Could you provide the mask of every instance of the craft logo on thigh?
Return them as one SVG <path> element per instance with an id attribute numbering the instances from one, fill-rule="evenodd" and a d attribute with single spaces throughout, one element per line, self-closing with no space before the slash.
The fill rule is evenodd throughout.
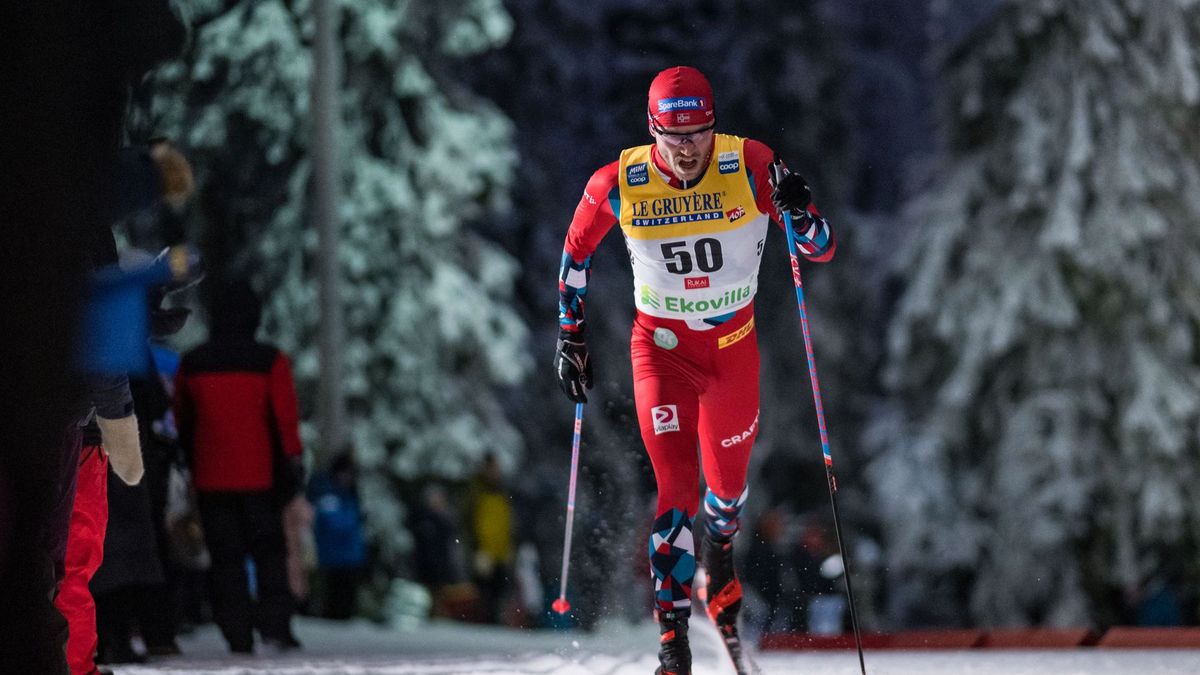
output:
<path id="1" fill-rule="evenodd" d="M 676 405 L 662 405 L 651 408 L 651 413 L 653 418 L 655 435 L 680 430 L 677 414 Z"/>
<path id="2" fill-rule="evenodd" d="M 741 433 L 721 441 L 722 447 L 728 448 L 743 442 L 750 438 L 754 437 L 759 421 L 759 412 L 756 412 L 755 417 L 749 428 Z"/>

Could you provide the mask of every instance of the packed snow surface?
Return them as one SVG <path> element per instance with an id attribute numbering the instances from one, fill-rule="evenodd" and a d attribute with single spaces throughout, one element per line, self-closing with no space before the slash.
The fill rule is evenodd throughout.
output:
<path id="1" fill-rule="evenodd" d="M 117 666 L 117 675 L 212 674 L 333 675 L 337 674 L 436 675 L 479 673 L 490 675 L 650 675 L 655 669 L 656 629 L 652 624 L 609 623 L 590 633 L 579 631 L 528 631 L 438 622 L 404 632 L 360 622 L 344 623 L 299 619 L 295 630 L 305 649 L 296 652 L 236 657 L 227 653 L 218 631 L 210 624 L 179 640 L 185 655 L 134 666 Z M 1105 650 L 1092 648 L 1067 651 L 867 651 L 867 673 L 874 675 L 1152 675 L 1200 673 L 1200 650 Z M 854 675 L 860 672 L 855 652 L 794 652 L 770 651 L 755 654 L 764 675 Z M 732 667 L 724 660 L 715 631 L 707 622 L 693 621 L 692 635 L 695 675 L 733 675 Z"/>

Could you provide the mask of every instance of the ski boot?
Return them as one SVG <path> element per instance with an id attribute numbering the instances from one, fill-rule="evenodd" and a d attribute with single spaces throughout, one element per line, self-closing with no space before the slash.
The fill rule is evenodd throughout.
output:
<path id="1" fill-rule="evenodd" d="M 688 621 L 690 612 L 686 610 L 678 610 L 670 612 L 656 612 L 660 630 L 659 667 L 655 670 L 655 675 L 691 675 L 691 653 L 688 638 Z"/>
<path id="2" fill-rule="evenodd" d="M 734 572 L 732 542 L 716 542 L 706 536 L 702 545 L 702 562 L 706 570 L 707 580 L 705 595 L 707 613 L 717 627 L 726 649 L 739 675 L 750 672 L 746 667 L 737 626 L 737 620 L 742 602 L 742 587 Z"/>

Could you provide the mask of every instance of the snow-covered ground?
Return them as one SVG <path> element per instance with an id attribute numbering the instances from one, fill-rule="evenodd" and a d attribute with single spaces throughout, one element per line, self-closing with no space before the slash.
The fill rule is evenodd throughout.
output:
<path id="1" fill-rule="evenodd" d="M 606 624 L 593 633 L 526 631 L 438 622 L 410 631 L 390 630 L 366 623 L 339 623 L 300 618 L 295 631 L 306 648 L 294 653 L 240 657 L 229 655 L 218 632 L 211 624 L 180 640 L 186 655 L 137 666 L 117 666 L 118 675 L 209 674 L 333 675 L 337 674 L 436 675 L 479 673 L 490 675 L 650 675 L 658 663 L 655 658 L 656 630 L 654 625 Z M 874 675 L 1156 675 L 1200 673 L 1200 650 L 1115 650 L 1081 649 L 1070 651 L 964 651 L 950 652 L 880 651 L 866 653 L 867 673 Z M 756 660 L 765 675 L 855 675 L 860 672 L 855 652 L 772 652 L 759 653 Z M 693 621 L 692 635 L 695 675 L 734 675 L 731 666 L 725 661 L 714 629 L 705 621 Z"/>

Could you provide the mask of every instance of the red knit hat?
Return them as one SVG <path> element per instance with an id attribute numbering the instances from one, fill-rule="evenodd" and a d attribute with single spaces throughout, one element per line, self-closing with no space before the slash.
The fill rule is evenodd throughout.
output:
<path id="1" fill-rule="evenodd" d="M 677 66 L 661 71 L 650 84 L 648 100 L 648 115 L 656 125 L 666 128 L 709 123 L 714 119 L 712 89 L 706 77 L 697 69 L 685 66 Z"/>

